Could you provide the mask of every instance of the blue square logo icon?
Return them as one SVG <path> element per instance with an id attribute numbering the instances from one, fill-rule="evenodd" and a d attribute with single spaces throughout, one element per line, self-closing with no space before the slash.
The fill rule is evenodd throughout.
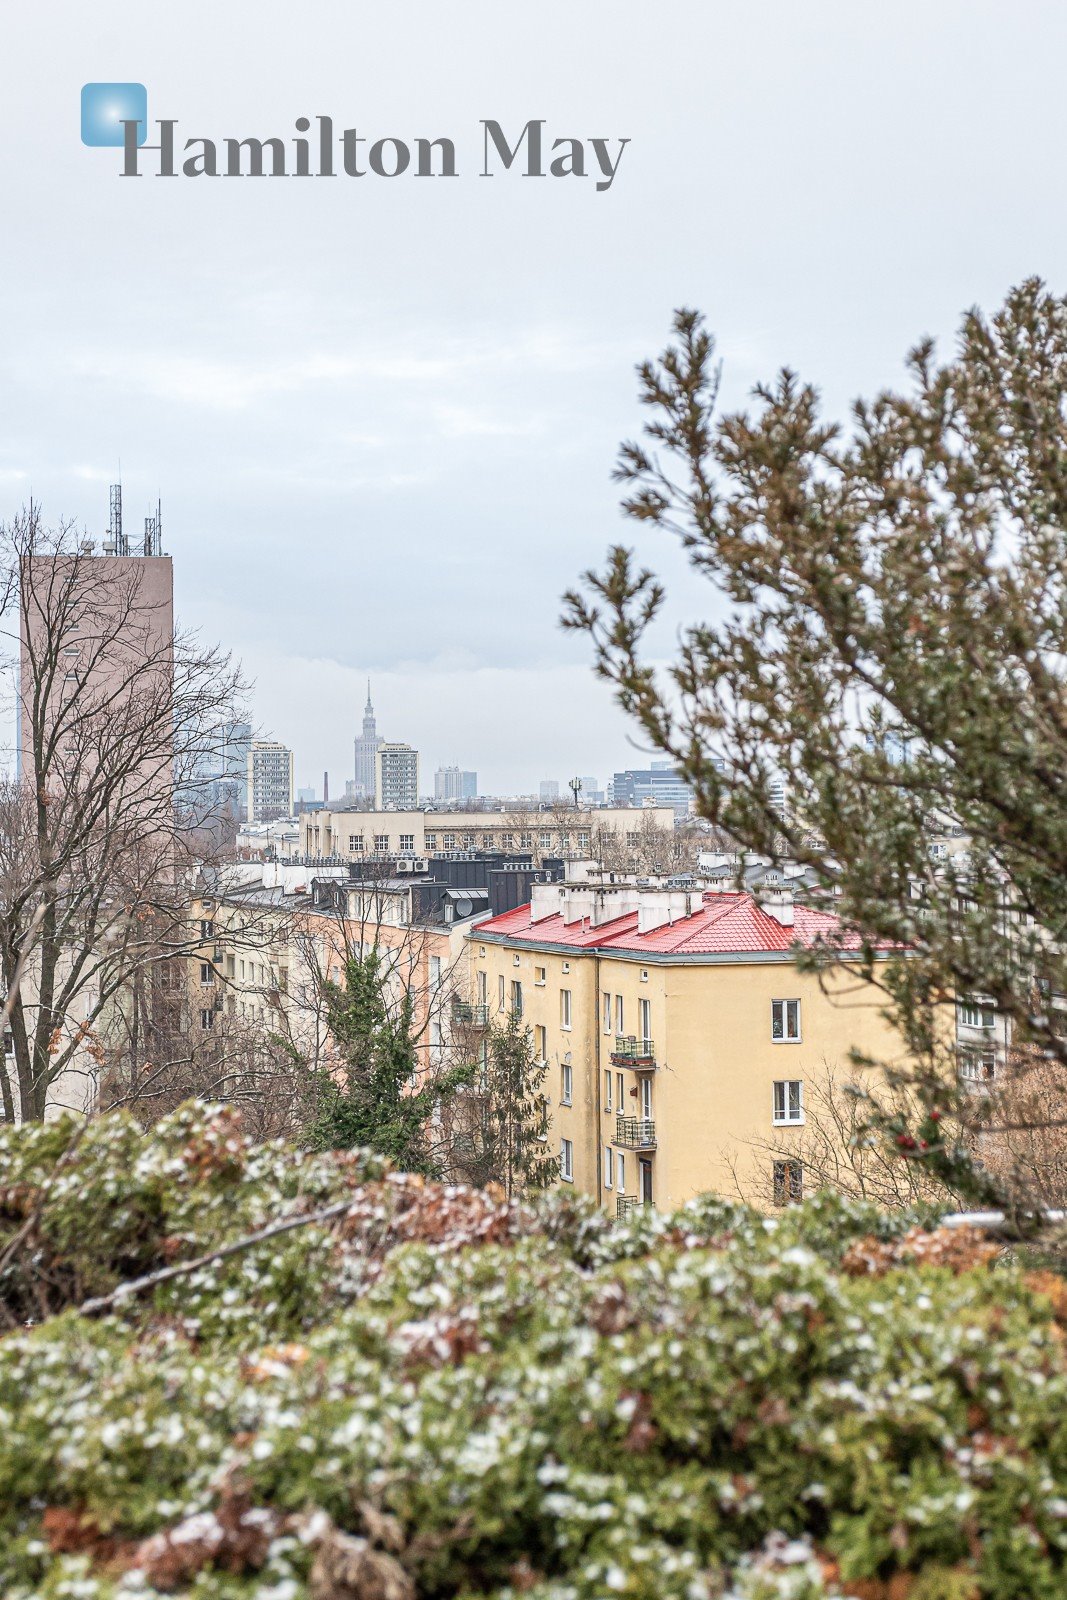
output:
<path id="1" fill-rule="evenodd" d="M 86 83 L 81 90 L 81 138 L 84 145 L 122 147 L 125 139 L 123 122 L 136 121 L 139 125 L 137 131 L 137 145 L 143 145 L 147 137 L 147 90 L 141 83 Z"/>

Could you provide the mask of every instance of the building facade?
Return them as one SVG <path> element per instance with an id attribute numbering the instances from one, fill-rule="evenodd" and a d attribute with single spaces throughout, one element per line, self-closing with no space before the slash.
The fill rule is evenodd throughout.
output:
<path id="1" fill-rule="evenodd" d="M 294 755 L 289 748 L 279 743 L 267 741 L 252 741 L 249 748 L 247 767 L 247 818 L 250 823 L 269 822 L 292 817 L 295 809 L 294 778 Z"/>
<path id="2" fill-rule="evenodd" d="M 687 816 L 691 810 L 692 789 L 671 763 L 653 762 L 648 769 L 629 769 L 615 772 L 611 786 L 612 801 L 616 805 L 640 806 L 649 803 L 671 806 L 676 816 L 681 819 Z"/>
<path id="3" fill-rule="evenodd" d="M 417 807 L 419 798 L 419 756 L 417 750 L 407 744 L 396 742 L 380 742 L 376 754 L 374 801 L 378 811 L 407 811 Z"/>
<path id="4" fill-rule="evenodd" d="M 879 992 L 850 970 L 846 946 L 841 971 L 821 976 L 799 970 L 793 945 L 835 935 L 834 916 L 783 901 L 767 910 L 746 893 L 545 884 L 533 886 L 531 904 L 476 925 L 470 935 L 473 999 L 497 1019 L 518 1008 L 531 1030 L 536 1054 L 550 1065 L 545 1087 L 551 1102 L 550 1138 L 560 1157 L 561 1183 L 571 1184 L 621 1214 L 641 1203 L 668 1210 L 705 1191 L 768 1206 L 801 1197 L 804 1185 L 803 1139 L 810 1098 L 831 1067 L 847 1078 L 853 1047 L 886 1064 L 903 1060 L 903 1043 L 882 1016 Z"/>
<path id="5" fill-rule="evenodd" d="M 582 810 L 563 806 L 541 808 L 531 807 L 488 811 L 438 811 L 416 809 L 386 813 L 363 810 L 325 810 L 302 819 L 301 854 L 310 859 L 358 859 L 366 855 L 403 856 L 477 851 L 529 852 L 537 866 L 547 857 L 590 857 L 608 836 L 624 847 L 639 845 L 643 829 L 656 828 L 672 835 L 675 814 L 668 808 Z"/>

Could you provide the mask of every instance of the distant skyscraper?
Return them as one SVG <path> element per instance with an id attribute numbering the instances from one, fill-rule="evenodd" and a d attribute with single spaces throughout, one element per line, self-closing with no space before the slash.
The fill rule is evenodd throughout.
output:
<path id="1" fill-rule="evenodd" d="M 558 801 L 560 793 L 560 783 L 556 780 L 541 780 L 539 787 L 539 799 L 544 802 Z"/>
<path id="2" fill-rule="evenodd" d="M 611 789 L 612 803 L 616 806 L 639 806 L 649 803 L 673 807 L 677 818 L 683 818 L 689 813 L 692 791 L 690 786 L 669 762 L 655 762 L 649 769 L 628 769 L 614 773 Z"/>
<path id="3" fill-rule="evenodd" d="M 278 743 L 263 741 L 252 741 L 248 755 L 247 778 L 247 809 L 249 822 L 265 822 L 292 817 L 294 813 L 294 759 L 292 750 Z"/>
<path id="4" fill-rule="evenodd" d="M 443 801 L 474 799 L 477 795 L 477 776 L 475 772 L 460 769 L 456 766 L 438 768 L 435 777 L 435 799 Z"/>
<path id="5" fill-rule="evenodd" d="M 354 740 L 355 764 L 354 794 L 358 798 L 373 802 L 376 790 L 376 758 L 378 750 L 384 741 L 377 734 L 376 723 L 368 679 L 367 701 L 364 712 L 361 735 Z"/>
<path id="6" fill-rule="evenodd" d="M 379 741 L 376 753 L 376 780 L 374 792 L 375 807 L 380 810 L 414 810 L 418 808 L 419 790 L 419 758 L 417 750 L 407 744 Z"/>

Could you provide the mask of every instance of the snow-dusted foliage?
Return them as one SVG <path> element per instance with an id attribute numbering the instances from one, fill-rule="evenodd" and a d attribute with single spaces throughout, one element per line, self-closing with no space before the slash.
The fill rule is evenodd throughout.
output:
<path id="1" fill-rule="evenodd" d="M 0 1346 L 0 1592 L 14 1600 L 182 1595 L 229 1600 L 609 1600 L 814 1600 L 849 1594 L 868 1600 L 1006 1600 L 1067 1594 L 1067 1292 L 1059 1279 L 1004 1264 L 981 1238 L 937 1232 L 931 1219 L 888 1217 L 821 1197 L 772 1219 L 713 1200 L 619 1226 L 587 1203 L 550 1198 L 531 1208 L 390 1173 L 378 1158 L 248 1146 L 229 1112 L 190 1104 L 145 1136 L 122 1116 L 9 1131 L 0 1138 L 0 1301 L 9 1311 Z M 286 1219 L 338 1207 L 323 1221 L 277 1234 L 85 1313 L 85 1303 L 161 1269 L 202 1259 Z"/>

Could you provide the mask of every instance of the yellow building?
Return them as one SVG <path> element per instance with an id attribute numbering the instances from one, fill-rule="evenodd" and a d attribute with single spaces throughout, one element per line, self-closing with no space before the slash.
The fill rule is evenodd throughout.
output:
<path id="1" fill-rule="evenodd" d="M 835 936 L 835 916 L 796 905 L 785 894 L 761 907 L 750 894 L 649 888 L 618 884 L 536 884 L 531 903 L 476 926 L 470 932 L 473 998 L 493 1019 L 519 1008 L 532 1031 L 536 1054 L 549 1063 L 550 1136 L 560 1152 L 561 1179 L 622 1213 L 643 1202 L 667 1210 L 704 1191 L 781 1204 L 802 1194 L 805 1088 L 825 1079 L 828 1067 L 849 1077 L 849 1052 L 853 1046 L 886 1063 L 902 1059 L 903 1043 L 881 1014 L 879 993 L 849 963 L 847 945 L 840 966 L 827 978 L 799 971 L 794 946 Z"/>

